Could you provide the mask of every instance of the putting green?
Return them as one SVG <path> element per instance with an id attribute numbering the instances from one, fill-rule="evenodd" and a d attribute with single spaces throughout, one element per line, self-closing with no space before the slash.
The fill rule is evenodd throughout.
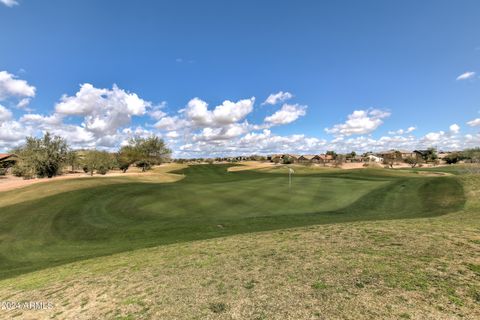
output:
<path id="1" fill-rule="evenodd" d="M 161 184 L 133 182 L 103 185 L 51 195 L 10 205 L 2 205 L 10 193 L 0 194 L 0 278 L 5 278 L 34 270 L 83 259 L 151 246 L 251 232 L 316 224 L 371 220 L 431 217 L 459 210 L 465 202 L 462 186 L 454 176 L 432 177 L 418 177 L 408 173 L 392 173 L 387 170 L 371 170 L 333 171 L 294 175 L 291 190 L 288 186 L 288 177 L 284 172 L 270 173 L 255 171 L 227 172 L 227 165 L 195 165 L 179 171 L 187 176 L 176 183 Z M 32 194 L 31 188 L 41 188 L 45 186 L 38 185 L 15 191 Z"/>

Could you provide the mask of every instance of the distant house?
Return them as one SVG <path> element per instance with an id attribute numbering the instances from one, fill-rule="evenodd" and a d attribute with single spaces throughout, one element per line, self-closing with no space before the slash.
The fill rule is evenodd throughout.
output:
<path id="1" fill-rule="evenodd" d="M 297 162 L 299 157 L 298 155 L 290 154 L 283 154 L 282 157 L 282 161 L 283 159 L 284 163 L 289 163 L 287 162 L 293 163 Z"/>
<path id="2" fill-rule="evenodd" d="M 271 161 L 272 162 L 280 162 L 282 159 L 282 155 L 280 154 L 275 154 L 267 156 L 267 160 Z"/>
<path id="3" fill-rule="evenodd" d="M 300 155 L 302 156 L 298 157 L 297 161 L 300 163 L 308 163 L 312 162 L 312 159 L 314 159 L 315 155 Z"/>
<path id="4" fill-rule="evenodd" d="M 382 163 L 384 160 L 384 158 L 373 155 L 367 155 L 366 157 L 367 161 L 378 163 Z"/>
<path id="5" fill-rule="evenodd" d="M 330 162 L 334 162 L 335 160 L 334 156 L 330 154 L 325 154 L 327 155 L 320 155 L 322 159 L 323 157 L 323 161 L 328 163 Z"/>
<path id="6" fill-rule="evenodd" d="M 416 157 L 416 153 L 411 151 L 403 150 L 396 150 L 392 149 L 387 151 L 378 152 L 377 155 L 378 156 L 382 158 L 387 159 L 397 158 L 405 159 L 409 157 Z"/>
<path id="7" fill-rule="evenodd" d="M 2 174 L 5 174 L 5 170 L 9 171 L 7 170 L 12 167 L 17 162 L 18 158 L 15 154 L 12 154 L 0 153 L 0 172 L 1 170 Z"/>
<path id="8" fill-rule="evenodd" d="M 416 156 L 414 152 L 413 151 L 403 150 L 397 150 L 400 152 L 402 159 L 405 159 L 410 157 L 414 158 Z"/>
<path id="9" fill-rule="evenodd" d="M 351 162 L 362 162 L 364 161 L 364 157 L 360 155 L 355 155 L 352 159 L 351 157 Z"/>
<path id="10" fill-rule="evenodd" d="M 18 159 L 18 158 L 15 154 L 7 153 L 0 153 L 0 161 L 12 161 L 16 162 Z"/>
<path id="11" fill-rule="evenodd" d="M 267 156 L 267 160 L 273 162 L 275 158 L 276 159 L 278 157 L 280 157 L 280 155 L 276 154 L 271 154 Z"/>
<path id="12" fill-rule="evenodd" d="M 332 155 L 329 155 L 322 154 L 318 155 L 315 155 L 311 160 L 312 162 L 325 164 L 326 163 L 334 162 L 334 159 Z"/>
<path id="13" fill-rule="evenodd" d="M 283 162 L 287 161 L 288 162 L 293 163 L 298 161 L 299 157 L 298 155 L 290 154 L 272 154 L 274 155 L 267 156 L 267 160 L 271 161 L 272 162 Z"/>
<path id="14" fill-rule="evenodd" d="M 454 152 L 444 151 L 439 151 L 437 155 L 439 159 L 443 160 L 446 157 L 452 153 Z"/>
<path id="15" fill-rule="evenodd" d="M 320 163 L 320 155 L 316 155 L 310 160 L 315 163 Z"/>

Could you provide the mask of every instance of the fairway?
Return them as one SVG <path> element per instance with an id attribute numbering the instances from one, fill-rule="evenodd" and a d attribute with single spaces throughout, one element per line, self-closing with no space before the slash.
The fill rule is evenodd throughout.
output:
<path id="1" fill-rule="evenodd" d="M 0 193 L 0 278 L 7 278 L 15 275 L 83 259 L 142 248 L 187 241 L 212 238 L 236 234 L 319 224 L 374 220 L 432 217 L 460 210 L 465 202 L 463 188 L 455 176 L 432 177 L 415 175 L 411 173 L 385 170 L 318 171 L 294 175 L 291 189 L 288 188 L 288 174 L 279 170 L 272 172 L 250 171 L 227 172 L 228 165 L 195 165 L 175 172 L 186 175 L 184 179 L 172 183 L 116 182 L 115 178 L 101 178 L 109 182 L 86 186 L 81 189 L 61 191 L 62 185 L 72 182 L 56 182 L 56 191 L 47 196 L 34 197 L 35 191 L 41 192 L 49 184 L 39 184 L 15 191 Z M 29 195 L 24 202 L 20 200 L 22 194 Z M 17 199 L 15 203 L 11 203 L 12 196 Z"/>

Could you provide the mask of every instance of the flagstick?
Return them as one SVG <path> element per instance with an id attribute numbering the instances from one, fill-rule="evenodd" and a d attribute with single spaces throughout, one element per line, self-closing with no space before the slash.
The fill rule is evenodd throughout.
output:
<path id="1" fill-rule="evenodd" d="M 289 169 L 289 189 L 291 189 L 291 172 Z"/>
<path id="2" fill-rule="evenodd" d="M 289 190 L 291 190 L 291 175 L 293 171 L 293 169 L 292 169 L 289 167 L 288 166 L 289 172 Z"/>

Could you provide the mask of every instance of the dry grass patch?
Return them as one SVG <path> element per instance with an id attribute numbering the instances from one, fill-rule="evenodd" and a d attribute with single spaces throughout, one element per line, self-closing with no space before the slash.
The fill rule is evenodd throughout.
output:
<path id="1" fill-rule="evenodd" d="M 461 318 L 474 319 L 480 317 L 479 296 L 478 251 L 480 247 L 478 228 L 438 223 L 438 218 L 398 222 L 361 223 L 320 226 L 246 235 L 153 248 L 85 261 L 41 271 L 0 282 L 0 296 L 2 300 L 51 300 L 55 305 L 55 309 L 40 311 L 24 311 L 20 318 L 97 319 L 114 319 L 118 318 L 147 319 L 366 319 L 376 318 L 447 319 Z"/>
<path id="2" fill-rule="evenodd" d="M 235 172 L 239 171 L 252 170 L 258 169 L 269 168 L 275 165 L 275 164 L 270 162 L 250 161 L 244 161 L 242 162 L 238 162 L 236 166 L 229 167 L 227 170 L 230 172 Z"/>

